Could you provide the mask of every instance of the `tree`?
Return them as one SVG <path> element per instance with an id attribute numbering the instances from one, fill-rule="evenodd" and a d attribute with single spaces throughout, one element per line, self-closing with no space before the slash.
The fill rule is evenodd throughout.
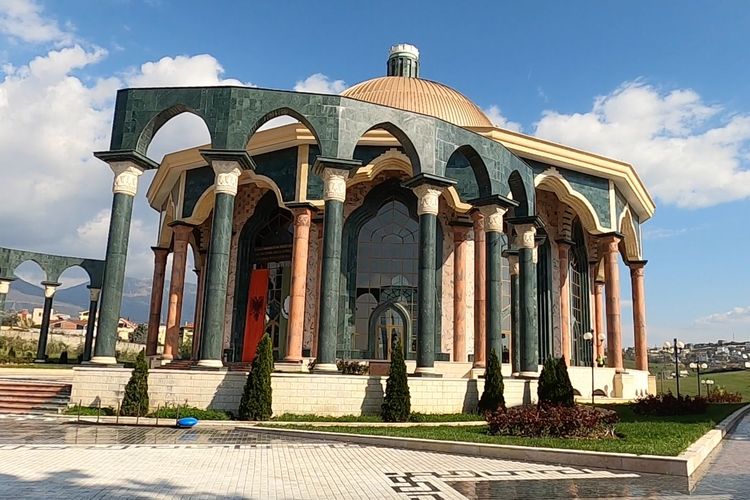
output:
<path id="1" fill-rule="evenodd" d="M 479 401 L 478 408 L 479 412 L 483 414 L 488 411 L 493 412 L 499 408 L 505 408 L 505 403 L 503 394 L 504 390 L 504 385 L 501 370 L 501 365 L 495 349 L 492 349 L 486 369 L 485 374 L 485 380 L 483 393 Z"/>
<path id="2" fill-rule="evenodd" d="M 147 324 L 138 324 L 134 330 L 134 331 L 129 334 L 129 341 L 132 343 L 142 344 L 146 344 L 147 338 Z"/>
<path id="3" fill-rule="evenodd" d="M 268 420 L 272 414 L 272 398 L 271 375 L 273 368 L 273 350 L 271 338 L 266 333 L 260 341 L 245 385 L 238 412 L 239 420 Z"/>
<path id="4" fill-rule="evenodd" d="M 573 389 L 567 370 L 567 366 L 563 357 L 557 360 L 550 356 L 545 362 L 538 383 L 538 404 L 547 404 L 567 406 L 574 406 Z"/>
<path id="5" fill-rule="evenodd" d="M 386 388 L 383 402 L 381 406 L 381 418 L 387 422 L 402 422 L 407 421 L 410 415 L 410 392 L 408 387 L 406 366 L 403 353 L 403 349 L 400 339 L 397 339 L 392 352 L 389 375 L 386 382 Z"/>
<path id="6" fill-rule="evenodd" d="M 149 407 L 148 382 L 148 367 L 145 356 L 145 351 L 141 350 L 137 356 L 131 377 L 125 388 L 125 394 L 120 411 L 121 415 L 130 416 L 144 416 L 148 413 Z"/>

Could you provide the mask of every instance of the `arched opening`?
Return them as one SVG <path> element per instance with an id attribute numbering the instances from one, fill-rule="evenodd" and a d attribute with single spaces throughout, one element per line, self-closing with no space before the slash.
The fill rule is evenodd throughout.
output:
<path id="1" fill-rule="evenodd" d="M 514 201 L 519 205 L 511 209 L 514 217 L 523 217 L 531 215 L 529 212 L 529 203 L 526 186 L 520 173 L 515 169 L 508 178 L 508 183 L 510 192 Z"/>
<path id="2" fill-rule="evenodd" d="M 338 339 L 337 356 L 344 358 L 365 359 L 387 352 L 388 345 L 378 338 L 377 328 L 373 329 L 371 321 L 386 321 L 387 318 L 373 318 L 374 311 L 388 303 L 403 310 L 403 332 L 416 332 L 418 328 L 417 305 L 419 221 L 416 211 L 417 200 L 412 191 L 401 187 L 399 179 L 390 179 L 375 187 L 368 193 L 362 205 L 349 216 L 344 225 L 342 251 L 342 285 L 340 307 L 341 334 Z M 435 299 L 438 312 L 436 316 L 440 319 L 442 268 L 442 227 L 438 224 L 438 240 L 436 266 L 436 278 L 438 289 Z M 416 355 L 416 333 L 403 338 L 406 359 L 414 359 Z M 440 346 L 440 328 L 439 323 L 435 333 L 436 347 Z M 436 359 L 441 359 L 445 356 L 436 355 Z"/>
<path id="3" fill-rule="evenodd" d="M 399 143 L 405 155 L 408 157 L 412 167 L 412 171 L 413 175 L 416 175 L 422 171 L 420 157 L 412 141 L 406 133 L 402 129 L 390 122 L 381 122 L 370 127 L 362 134 L 361 134 L 359 142 L 364 135 L 373 130 L 384 130 L 394 137 Z M 352 158 L 355 158 L 353 150 L 352 152 Z M 356 143 L 354 150 L 358 147 Z"/>
<path id="4" fill-rule="evenodd" d="M 42 312 L 44 301 L 44 289 L 40 284 L 47 280 L 47 273 L 38 262 L 31 260 L 26 260 L 10 270 L 12 275 L 17 278 L 12 284 L 10 291 L 5 303 L 5 310 L 16 314 L 16 325 L 27 330 L 33 327 L 37 327 L 41 324 Z"/>
<path id="5" fill-rule="evenodd" d="M 403 348 L 417 343 L 413 338 L 411 317 L 405 306 L 399 302 L 393 301 L 383 303 L 372 311 L 368 322 L 369 342 L 369 358 L 380 360 L 390 360 L 398 342 Z"/>
<path id="6" fill-rule="evenodd" d="M 451 154 L 446 166 L 446 176 L 457 181 L 456 188 L 463 201 L 490 195 L 492 184 L 485 164 L 481 157 L 473 147 L 466 145 L 458 148 Z"/>
<path id="7" fill-rule="evenodd" d="M 289 211 L 279 206 L 273 192 L 267 192 L 259 201 L 253 214 L 244 225 L 239 236 L 238 245 L 232 339 L 232 361 L 250 362 L 254 359 L 257 345 L 264 334 L 269 334 L 273 343 L 274 359 L 283 359 L 285 352 L 291 278 L 291 264 L 293 233 L 292 216 Z"/>
<path id="8" fill-rule="evenodd" d="M 156 162 L 161 163 L 165 154 L 199 146 L 210 147 L 211 141 L 211 135 L 205 122 L 200 116 L 188 111 L 184 111 L 172 117 L 161 126 L 152 137 L 147 148 L 146 155 Z"/>
<path id="9" fill-rule="evenodd" d="M 570 311 L 572 350 L 572 358 L 571 363 L 577 366 L 592 366 L 592 354 L 591 341 L 586 341 L 583 337 L 585 333 L 591 330 L 590 307 L 589 303 L 590 289 L 586 243 L 583 229 L 580 219 L 576 218 L 573 222 L 571 234 L 573 244 L 570 251 L 568 275 L 570 284 Z"/>

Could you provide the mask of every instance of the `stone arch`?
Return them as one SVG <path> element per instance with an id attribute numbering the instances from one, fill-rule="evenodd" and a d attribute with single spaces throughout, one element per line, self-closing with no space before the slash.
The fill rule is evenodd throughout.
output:
<path id="1" fill-rule="evenodd" d="M 254 123 L 247 132 L 246 145 L 248 144 L 253 136 L 262 125 L 274 119 L 284 116 L 288 116 L 302 123 L 313 135 L 319 147 L 322 147 L 319 134 L 308 118 L 303 114 L 288 105 L 286 105 L 275 109 L 266 113 L 255 121 Z"/>
<path id="2" fill-rule="evenodd" d="M 629 207 L 626 207 L 620 216 L 618 224 L 619 232 L 623 235 L 622 246 L 624 250 L 622 253 L 625 260 L 630 261 L 641 260 L 641 256 L 640 245 L 634 221 L 631 213 Z"/>
<path id="3" fill-rule="evenodd" d="M 50 273 L 44 264 L 40 259 L 34 257 L 26 258 L 12 263 L 9 267 L 9 272 L 8 276 L 14 276 L 18 268 L 28 263 L 35 266 L 41 272 L 44 277 L 41 282 L 51 281 L 49 282 L 57 282 L 57 277 L 63 272 L 54 273 Z M 55 276 L 55 274 L 59 275 Z"/>
<path id="4" fill-rule="evenodd" d="M 349 146 L 352 151 L 347 151 L 345 158 L 353 158 L 354 150 L 361 139 L 369 131 L 378 129 L 385 130 L 397 139 L 404 151 L 404 154 L 408 157 L 411 167 L 413 176 L 422 172 L 422 168 L 420 155 L 408 134 L 400 127 L 389 121 L 383 121 L 370 126 L 358 135 L 358 140 Z"/>
<path id="5" fill-rule="evenodd" d="M 197 110 L 184 104 L 174 104 L 157 113 L 142 129 L 138 138 L 136 146 L 137 151 L 145 155 L 152 140 L 157 132 L 170 120 L 183 113 L 190 113 L 196 115 L 201 119 L 208 130 L 212 145 L 213 144 L 214 136 L 212 129 L 204 116 Z"/>
<path id="6" fill-rule="evenodd" d="M 453 159 L 459 154 L 466 158 L 473 173 L 473 183 L 465 179 L 458 179 L 457 190 L 460 197 L 463 193 L 462 200 L 466 200 L 489 196 L 492 194 L 492 183 L 487 166 L 481 155 L 470 145 L 466 144 L 456 148 L 449 157 L 446 168 L 447 169 Z M 477 192 L 472 192 L 474 188 Z M 475 186 L 470 185 L 475 183 Z"/>
<path id="7" fill-rule="evenodd" d="M 508 177 L 508 185 L 512 199 L 519 204 L 513 208 L 515 217 L 523 217 L 531 215 L 530 210 L 530 201 L 533 200 L 533 193 L 530 193 L 519 171 L 513 170 Z"/>
<path id="8" fill-rule="evenodd" d="M 380 304 L 371 312 L 368 324 L 368 344 L 369 356 L 372 357 L 375 350 L 375 335 L 377 318 L 384 312 L 390 309 L 396 311 L 403 321 L 404 327 L 404 335 L 405 341 L 402 345 L 402 349 L 406 352 L 406 343 L 413 337 L 413 331 L 411 317 L 408 311 L 403 305 L 396 301 L 390 301 Z"/>
<path id="9" fill-rule="evenodd" d="M 586 230 L 593 233 L 603 233 L 607 231 L 601 224 L 594 208 L 585 196 L 574 189 L 570 184 L 560 173 L 556 168 L 552 167 L 537 175 L 534 182 L 536 188 L 543 189 L 553 192 L 557 196 L 560 201 L 569 206 L 574 210 Z"/>

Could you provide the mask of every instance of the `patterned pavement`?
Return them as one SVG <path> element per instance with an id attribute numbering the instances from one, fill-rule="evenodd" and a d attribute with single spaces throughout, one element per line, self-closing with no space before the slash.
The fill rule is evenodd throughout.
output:
<path id="1" fill-rule="evenodd" d="M 689 492 L 686 479 L 405 450 L 314 440 L 281 438 L 249 428 L 206 427 L 190 430 L 144 427 L 77 425 L 52 418 L 0 417 L 0 490 L 3 498 L 177 498 L 326 499 L 379 499 L 604 498 L 680 498 Z M 750 498 L 750 466 L 745 458 L 750 451 L 750 417 L 745 420 L 715 458 L 713 465 L 693 493 L 702 498 Z"/>

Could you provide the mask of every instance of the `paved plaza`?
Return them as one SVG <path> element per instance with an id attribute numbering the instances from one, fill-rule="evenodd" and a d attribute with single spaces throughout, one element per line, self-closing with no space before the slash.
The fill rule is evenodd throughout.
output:
<path id="1" fill-rule="evenodd" d="M 0 490 L 5 498 L 146 498 L 359 499 L 383 499 L 597 498 L 650 497 L 679 498 L 689 493 L 688 481 L 678 478 L 404 450 L 315 440 L 282 438 L 253 429 L 234 427 L 208 427 L 185 430 L 167 428 L 81 425 L 52 418 L 3 416 L 0 420 Z M 724 444 L 690 498 L 748 498 L 750 491 L 747 457 L 750 452 L 750 418 L 746 418 Z"/>

